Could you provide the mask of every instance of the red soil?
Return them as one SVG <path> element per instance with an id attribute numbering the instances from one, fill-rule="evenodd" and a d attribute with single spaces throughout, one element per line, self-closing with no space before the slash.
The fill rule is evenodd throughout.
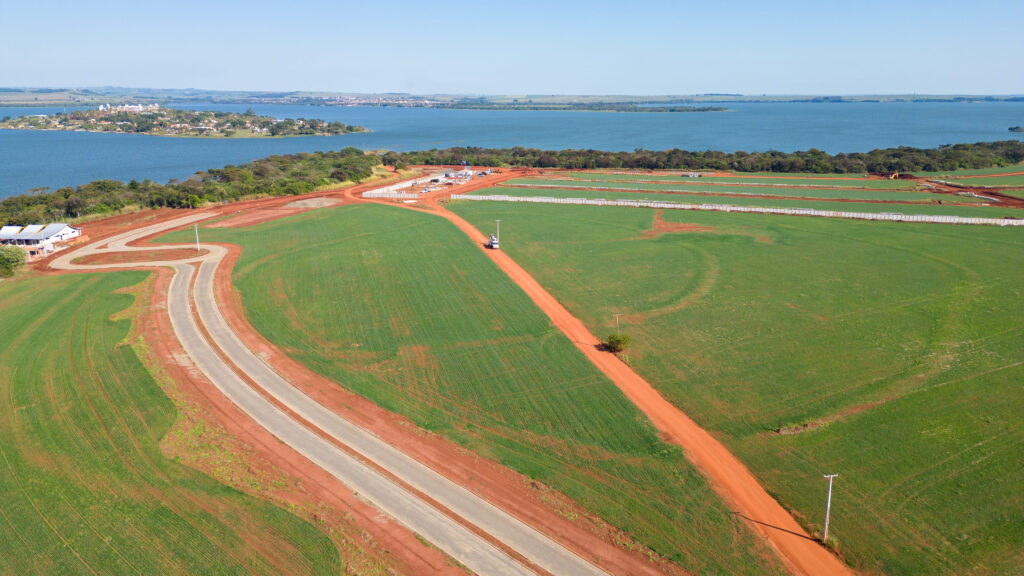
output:
<path id="1" fill-rule="evenodd" d="M 286 355 L 253 328 L 246 318 L 240 296 L 234 291 L 231 274 L 241 250 L 238 246 L 226 245 L 230 251 L 218 271 L 216 282 L 217 297 L 226 321 L 249 347 L 313 399 L 364 428 L 448 478 L 469 489 L 604 569 L 615 574 L 682 574 L 682 569 L 661 559 L 653 561 L 636 545 L 631 551 L 617 546 L 614 542 L 630 542 L 629 537 L 590 514 L 563 496 L 497 463 L 474 454 L 440 437 L 420 429 L 403 417 L 386 411 L 369 401 L 316 374 Z"/>
<path id="2" fill-rule="evenodd" d="M 338 480 L 280 441 L 252 420 L 214 387 L 191 362 L 175 337 L 166 309 L 166 298 L 173 272 L 165 268 L 155 270 L 155 285 L 147 311 L 140 319 L 137 327 L 167 376 L 175 383 L 180 399 L 197 408 L 201 419 L 221 427 L 243 447 L 253 451 L 247 463 L 250 472 L 276 476 L 282 473 L 290 479 L 285 487 L 272 490 L 269 496 L 278 503 L 296 505 L 301 510 L 319 510 L 313 519 L 343 531 L 360 549 L 400 572 L 460 575 L 462 571 L 450 565 L 442 553 L 421 543 L 411 532 L 385 517 L 376 509 L 357 497 Z M 237 488 L 246 490 L 246 484 L 240 482 Z"/>
<path id="3" fill-rule="evenodd" d="M 107 264 L 137 262 L 147 262 L 159 260 L 182 260 L 200 256 L 207 254 L 209 251 L 204 249 L 198 252 L 193 248 L 177 248 L 179 249 L 102 253 L 92 254 L 75 260 L 75 264 Z"/>
<path id="4" fill-rule="evenodd" d="M 767 493 L 749 470 L 716 439 L 663 397 L 648 383 L 613 354 L 601 350 L 599 340 L 532 277 L 503 251 L 485 250 L 486 254 L 548 315 L 552 322 L 586 355 L 589 360 L 614 382 L 663 434 L 666 440 L 681 446 L 689 458 L 708 478 L 712 486 L 737 514 L 751 521 L 757 529 L 778 552 L 789 569 L 797 574 L 836 576 L 853 573 L 849 568 L 809 536 L 785 509 Z M 488 239 L 469 223 L 453 213 L 435 206 L 432 211 L 454 223 L 482 249 Z"/>
<path id="5" fill-rule="evenodd" d="M 617 574 L 685 574 L 684 570 L 637 545 L 628 535 L 597 518 L 558 492 L 430 433 L 315 374 L 281 352 L 248 324 L 239 296 L 234 292 L 230 274 L 241 250 L 238 246 L 228 245 L 229 253 L 217 271 L 217 296 L 227 322 L 252 349 L 313 398 L 373 433 L 454 481 L 475 492 L 609 572 Z M 411 532 L 389 520 L 383 520 L 375 509 L 356 497 L 334 478 L 271 436 L 232 404 L 192 365 L 178 343 L 163 312 L 171 271 L 162 268 L 147 317 L 151 327 L 144 334 L 166 372 L 210 421 L 220 425 L 256 454 L 250 467 L 284 471 L 291 478 L 301 480 L 291 488 L 276 490 L 275 500 L 324 507 L 334 513 L 346 534 L 369 534 L 359 540 L 360 548 L 376 553 L 383 548 L 385 556 L 414 574 L 459 573 L 444 563 L 444 555 L 420 542 Z M 247 223 L 263 222 L 296 212 L 279 208 L 293 200 L 327 195 L 355 201 L 363 190 L 379 184 L 325 193 L 242 202 L 231 205 L 242 210 Z M 150 224 L 182 215 L 180 210 L 162 214 L 141 214 L 110 223 L 96 222 L 93 226 L 95 236 L 101 238 L 129 229 L 131 222 Z M 500 181 L 531 173 L 523 169 L 478 179 L 457 189 L 461 193 L 494 185 Z M 148 238 L 132 244 L 145 247 Z M 443 198 L 454 190 L 446 189 Z"/>
<path id="6" fill-rule="evenodd" d="M 667 233 L 702 232 L 711 232 L 715 231 L 715 227 L 694 224 L 690 223 L 672 222 L 665 221 L 662 217 L 663 211 L 659 209 L 655 214 L 652 229 L 641 233 L 641 238 L 654 238 Z"/>

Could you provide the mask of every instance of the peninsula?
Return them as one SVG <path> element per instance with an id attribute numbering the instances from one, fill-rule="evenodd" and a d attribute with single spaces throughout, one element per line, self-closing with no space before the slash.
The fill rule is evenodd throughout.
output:
<path id="1" fill-rule="evenodd" d="M 100 105 L 96 110 L 83 110 L 47 115 L 22 116 L 13 118 L 6 117 L 0 120 L 0 128 L 31 130 L 46 130 L 133 133 L 166 136 L 215 138 L 257 138 L 319 135 L 328 136 L 368 131 L 365 127 L 313 119 L 279 119 L 258 115 L 251 110 L 241 113 L 189 110 L 163 107 L 155 104 Z"/>

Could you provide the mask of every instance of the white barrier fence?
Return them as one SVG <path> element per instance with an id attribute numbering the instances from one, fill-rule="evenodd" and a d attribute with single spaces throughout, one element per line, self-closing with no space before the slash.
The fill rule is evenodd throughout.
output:
<path id="1" fill-rule="evenodd" d="M 572 205 L 635 207 L 686 210 L 807 216 L 882 221 L 1001 226 L 1011 226 L 1024 227 L 1024 219 L 1006 218 L 985 218 L 944 215 L 910 215 L 898 213 L 866 213 L 817 210 L 806 208 L 786 208 L 743 206 L 712 204 L 691 204 L 642 200 L 613 200 L 576 198 L 524 197 L 504 195 L 465 195 L 452 195 L 453 200 L 514 202 Z"/>

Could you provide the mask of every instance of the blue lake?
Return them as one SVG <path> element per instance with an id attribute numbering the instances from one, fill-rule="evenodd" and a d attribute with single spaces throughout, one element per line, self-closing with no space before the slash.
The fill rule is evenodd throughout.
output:
<path id="1" fill-rule="evenodd" d="M 71 186 L 98 179 L 166 181 L 173 178 L 185 178 L 199 170 L 246 162 L 269 155 L 339 149 L 350 145 L 363 149 L 411 150 L 457 146 L 504 147 L 519 146 L 550 149 L 583 148 L 618 151 L 678 148 L 692 150 L 748 151 L 821 149 L 831 153 L 864 151 L 897 146 L 932 147 L 953 143 L 1022 139 L 1024 135 L 1007 131 L 1008 126 L 1024 125 L 1024 102 L 990 102 L 982 103 L 797 103 L 729 104 L 730 112 L 698 113 L 640 113 L 434 110 L 414 108 L 336 107 L 283 105 L 179 105 L 183 108 L 243 111 L 252 107 L 257 113 L 282 118 L 303 116 L 366 126 L 373 132 L 331 137 L 219 140 L 172 138 L 141 135 L 0 130 L 0 197 L 21 193 L 33 188 Z M 0 108 L 0 117 L 61 112 L 63 107 L 26 108 Z"/>

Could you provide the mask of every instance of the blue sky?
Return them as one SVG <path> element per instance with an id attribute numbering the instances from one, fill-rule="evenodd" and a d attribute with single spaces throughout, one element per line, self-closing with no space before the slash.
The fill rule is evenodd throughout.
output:
<path id="1" fill-rule="evenodd" d="M 969 93 L 974 94 L 1024 94 L 1024 3 L 1020 0 L 958 2 L 944 1 L 734 1 L 728 3 L 649 1 L 386 2 L 308 1 L 98 1 L 0 0 L 0 86 L 116 86 L 256 90 L 508 94 L 685 94 L 716 92 L 755 94 Z"/>

